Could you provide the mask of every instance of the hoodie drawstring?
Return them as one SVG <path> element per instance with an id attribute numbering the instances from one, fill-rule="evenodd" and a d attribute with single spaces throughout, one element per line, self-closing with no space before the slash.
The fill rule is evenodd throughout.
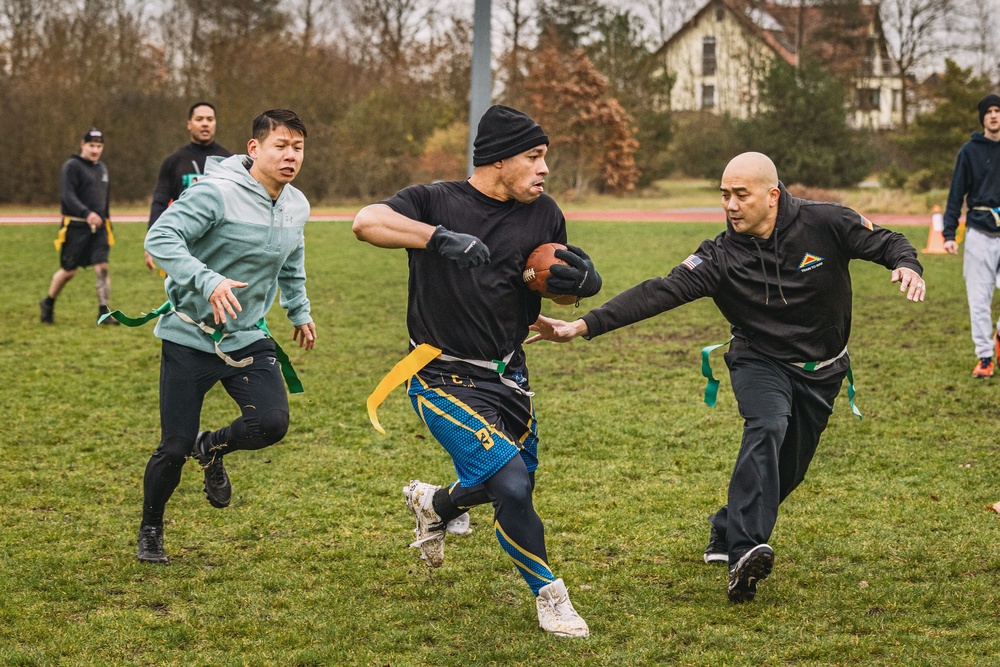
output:
<path id="1" fill-rule="evenodd" d="M 756 237 L 751 237 L 758 251 L 758 255 L 760 260 L 762 270 L 765 280 L 765 305 L 769 305 L 769 283 L 762 251 Z"/>
<path id="2" fill-rule="evenodd" d="M 784 297 L 782 287 L 780 275 L 780 269 L 778 251 L 778 247 L 777 226 L 774 229 L 774 252 L 776 268 L 776 276 L 779 295 L 783 302 L 787 305 L 787 301 Z M 758 251 L 758 255 L 760 260 L 762 270 L 765 280 L 765 305 L 769 305 L 769 279 L 766 271 L 766 267 L 762 250 L 756 237 L 751 237 Z"/>
<path id="3" fill-rule="evenodd" d="M 776 268 L 777 283 L 779 295 L 786 306 L 788 301 L 784 298 L 780 275 L 780 269 L 778 247 L 778 228 L 776 224 L 773 230 L 774 240 L 774 253 Z"/>

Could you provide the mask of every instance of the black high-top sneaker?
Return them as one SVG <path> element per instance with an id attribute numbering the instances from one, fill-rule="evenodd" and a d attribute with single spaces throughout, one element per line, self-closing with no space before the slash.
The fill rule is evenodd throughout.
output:
<path id="1" fill-rule="evenodd" d="M 139 529 L 138 538 L 138 551 L 137 556 L 139 561 L 143 562 L 168 564 L 169 561 L 163 549 L 163 527 L 161 526 L 142 524 Z"/>
<path id="2" fill-rule="evenodd" d="M 230 504 L 232 492 L 231 482 L 223 465 L 223 458 L 221 453 L 212 450 L 209 444 L 209 430 L 199 433 L 196 440 L 193 455 L 204 470 L 204 492 L 211 505 L 217 508 L 225 508 Z"/>

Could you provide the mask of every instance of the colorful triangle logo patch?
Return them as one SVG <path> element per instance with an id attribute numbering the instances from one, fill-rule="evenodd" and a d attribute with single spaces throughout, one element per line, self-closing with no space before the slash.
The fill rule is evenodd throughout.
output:
<path id="1" fill-rule="evenodd" d="M 808 268 L 824 261 L 824 258 L 807 252 L 803 257 L 798 267 L 800 270 Z"/>

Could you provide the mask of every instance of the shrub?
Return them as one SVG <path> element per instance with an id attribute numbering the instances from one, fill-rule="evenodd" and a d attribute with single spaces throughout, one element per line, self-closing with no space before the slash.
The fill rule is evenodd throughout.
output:
<path id="1" fill-rule="evenodd" d="M 729 118 L 705 112 L 698 112 L 691 114 L 677 114 L 677 125 L 671 152 L 676 168 L 685 176 L 700 178 L 716 179 L 720 178 L 725 167 L 730 159 L 742 151 L 735 123 Z"/>
<path id="2" fill-rule="evenodd" d="M 924 193 L 936 187 L 940 187 L 942 184 L 947 185 L 947 177 L 943 177 L 941 173 L 933 169 L 927 168 L 914 171 L 907 179 L 905 189 L 915 193 Z"/>
<path id="3" fill-rule="evenodd" d="M 905 187 L 907 181 L 908 175 L 897 163 L 893 162 L 886 171 L 881 174 L 879 178 L 880 184 L 886 187 L 896 189 L 901 189 Z"/>

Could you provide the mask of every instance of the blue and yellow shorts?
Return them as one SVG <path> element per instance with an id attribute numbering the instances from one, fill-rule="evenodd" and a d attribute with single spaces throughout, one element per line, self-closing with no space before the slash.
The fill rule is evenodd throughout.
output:
<path id="1" fill-rule="evenodd" d="M 483 483 L 519 453 L 530 473 L 537 469 L 537 423 L 531 398 L 503 384 L 497 379 L 446 374 L 425 368 L 408 381 L 408 394 L 414 409 L 434 436 L 451 456 L 462 486 L 469 487 Z"/>

